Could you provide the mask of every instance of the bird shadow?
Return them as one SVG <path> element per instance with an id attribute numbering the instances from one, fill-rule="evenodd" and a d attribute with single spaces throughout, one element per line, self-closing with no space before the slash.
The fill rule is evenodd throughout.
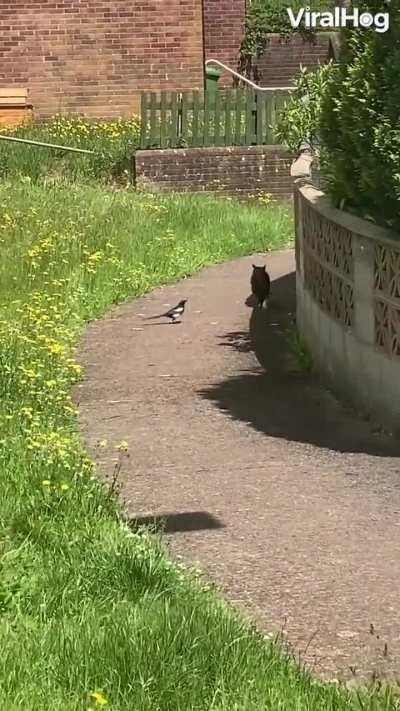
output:
<path id="1" fill-rule="evenodd" d="M 143 527 L 150 528 L 158 533 L 172 533 L 218 529 L 225 528 L 225 524 L 221 522 L 218 518 L 206 511 L 195 511 L 191 512 L 172 513 L 159 515 L 137 517 L 130 519 L 129 526 L 132 530 L 136 531 Z"/>
<path id="2" fill-rule="evenodd" d="M 242 421 L 263 434 L 293 442 L 301 442 L 339 452 L 364 453 L 379 456 L 400 456 L 400 442 L 380 433 L 373 433 L 370 423 L 363 419 L 349 406 L 338 401 L 324 386 L 317 374 L 303 369 L 290 341 L 295 319 L 295 272 L 272 281 L 270 305 L 267 310 L 254 308 L 250 316 L 249 330 L 230 332 L 220 335 L 220 346 L 234 349 L 241 353 L 254 353 L 254 364 L 239 373 L 198 391 L 199 396 L 210 401 L 232 419 Z"/>
<path id="3" fill-rule="evenodd" d="M 157 322 L 149 324 L 150 323 L 144 324 L 142 324 L 143 327 L 162 326 L 168 326 L 180 324 L 183 323 L 180 321 L 177 321 L 173 322 Z"/>

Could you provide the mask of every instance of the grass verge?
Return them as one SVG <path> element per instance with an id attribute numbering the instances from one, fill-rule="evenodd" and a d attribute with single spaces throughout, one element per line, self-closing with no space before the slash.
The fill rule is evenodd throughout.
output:
<path id="1" fill-rule="evenodd" d="M 84 452 L 76 427 L 76 416 L 69 392 L 81 374 L 73 350 L 85 322 L 104 313 L 112 304 L 187 275 L 206 265 L 255 251 L 287 246 L 292 234 L 291 216 L 285 208 L 250 206 L 191 197 L 158 198 L 126 192 L 113 193 L 82 186 L 44 188 L 24 182 L 0 185 L 0 251 L 0 465 L 1 477 L 0 520 L 0 707 L 6 711 L 76 711 L 105 707 L 118 711 L 288 711 L 397 708 L 391 691 L 369 690 L 359 696 L 332 685 L 318 684 L 289 659 L 272 640 L 268 642 L 206 588 L 179 567 L 170 563 L 157 539 L 147 534 L 133 534 L 124 524 L 118 503 L 96 479 L 94 466 Z M 125 445 L 114 443 L 123 458 Z"/>
<path id="2" fill-rule="evenodd" d="M 23 177 L 32 182 L 44 182 L 48 185 L 66 180 L 83 182 L 100 181 L 107 183 L 128 184 L 132 181 L 133 163 L 133 156 L 139 144 L 140 123 L 137 117 L 107 121 L 95 121 L 79 117 L 57 116 L 45 122 L 30 121 L 19 126 L 4 127 L 0 128 L 0 134 L 26 139 L 89 150 L 94 151 L 93 155 L 79 154 L 29 145 L 22 145 L 0 140 L 0 177 L 4 179 L 19 178 Z"/>

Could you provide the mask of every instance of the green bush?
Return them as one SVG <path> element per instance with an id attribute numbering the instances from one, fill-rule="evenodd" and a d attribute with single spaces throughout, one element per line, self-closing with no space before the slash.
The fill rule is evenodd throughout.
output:
<path id="1" fill-rule="evenodd" d="M 297 30 L 291 26 L 287 12 L 288 3 L 278 0 L 253 0 L 250 4 L 246 15 L 245 34 L 241 49 L 241 62 L 243 67 L 254 57 L 258 55 L 265 49 L 268 33 L 277 33 L 287 37 L 295 33 L 299 34 L 312 41 L 315 34 L 315 30 L 302 27 Z M 306 6 L 313 10 L 320 11 L 324 10 L 332 4 L 331 0 L 311 0 Z M 289 5 L 295 13 L 306 4 L 300 0 L 294 0 Z"/>
<path id="2" fill-rule="evenodd" d="M 313 72 L 308 72 L 304 69 L 301 70 L 289 99 L 279 117 L 278 125 L 275 131 L 277 140 L 288 147 L 293 154 L 297 155 L 303 144 L 307 144 L 312 151 L 316 150 L 319 144 L 319 127 L 321 116 L 322 97 L 334 69 L 333 63 L 329 62 Z"/>
<path id="3" fill-rule="evenodd" d="M 399 122 L 400 100 L 400 0 L 392 0 L 390 4 L 390 27 L 387 33 L 378 33 L 372 30 L 347 30 L 343 32 L 343 46 L 340 62 L 330 76 L 323 96 L 320 131 L 322 146 L 321 158 L 324 174 L 328 181 L 329 190 L 335 202 L 381 224 L 400 230 L 400 127 Z M 383 10 L 381 2 L 368 2 L 368 9 L 374 13 Z"/>
<path id="4" fill-rule="evenodd" d="M 93 151 L 93 155 L 81 154 L 46 148 L 19 144 L 0 140 L 0 178 L 28 177 L 35 182 L 45 179 L 54 182 L 64 179 L 84 181 L 101 180 L 105 182 L 116 181 L 130 182 L 133 156 L 139 144 L 140 123 L 137 117 L 107 121 L 93 121 L 79 117 L 57 116 L 46 122 L 31 121 L 17 127 L 3 128 L 0 134 L 49 143 L 87 149 Z"/>

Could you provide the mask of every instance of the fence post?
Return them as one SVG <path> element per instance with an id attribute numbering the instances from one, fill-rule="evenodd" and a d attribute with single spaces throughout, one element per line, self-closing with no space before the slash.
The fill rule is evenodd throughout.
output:
<path id="1" fill-rule="evenodd" d="M 147 149 L 147 95 L 142 91 L 141 98 L 141 130 L 140 143 L 141 149 Z"/>

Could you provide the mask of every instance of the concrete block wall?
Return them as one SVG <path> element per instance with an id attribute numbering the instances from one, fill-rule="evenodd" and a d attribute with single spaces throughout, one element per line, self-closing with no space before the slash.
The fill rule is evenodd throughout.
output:
<path id="1" fill-rule="evenodd" d="M 400 436 L 400 299 L 394 290 L 400 283 L 400 245 L 398 236 L 367 221 L 333 208 L 323 193 L 303 180 L 297 180 L 295 184 L 295 199 L 297 310 L 298 327 L 308 346 L 317 369 L 336 393 L 354 404 L 359 411 L 391 430 L 396 436 Z M 347 326 L 327 309 L 323 299 L 316 298 L 306 279 L 305 259 L 310 257 L 310 246 L 309 238 L 313 216 L 321 216 L 325 222 L 331 248 L 335 249 L 340 261 L 343 253 L 339 244 L 333 244 L 340 231 L 351 235 L 352 273 L 347 282 L 352 284 L 352 323 Z M 320 252 L 311 254 L 324 268 L 325 259 Z M 380 319 L 381 308 L 386 309 L 386 318 Z M 336 293 L 336 300 L 340 304 L 341 295 Z M 320 242 L 324 241 L 324 233 L 320 234 Z M 332 264 L 325 268 L 332 273 Z"/>

